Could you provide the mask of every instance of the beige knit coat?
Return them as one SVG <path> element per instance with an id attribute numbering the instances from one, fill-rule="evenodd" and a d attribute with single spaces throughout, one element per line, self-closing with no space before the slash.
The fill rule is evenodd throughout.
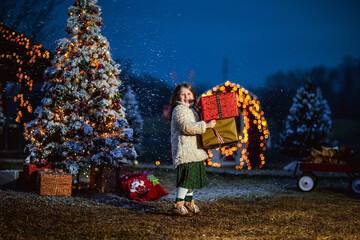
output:
<path id="1" fill-rule="evenodd" d="M 201 148 L 200 139 L 200 135 L 206 131 L 206 124 L 204 121 L 200 121 L 199 115 L 189 104 L 178 102 L 178 105 L 174 109 L 172 114 L 171 127 L 171 142 L 173 163 L 175 168 L 181 164 L 185 163 L 203 161 L 208 158 L 207 153 Z"/>

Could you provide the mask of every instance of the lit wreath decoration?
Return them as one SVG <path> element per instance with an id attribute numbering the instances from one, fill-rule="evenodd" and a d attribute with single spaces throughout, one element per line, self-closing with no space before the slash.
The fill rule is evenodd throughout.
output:
<path id="1" fill-rule="evenodd" d="M 228 80 L 225 84 L 217 86 L 203 94 L 201 97 L 213 95 L 217 93 L 234 92 L 236 93 L 237 103 L 239 110 L 243 117 L 244 123 L 244 127 L 239 137 L 239 143 L 235 146 L 224 146 L 215 150 L 221 150 L 221 155 L 230 156 L 240 148 L 244 147 L 241 152 L 241 156 L 239 160 L 239 165 L 234 166 L 237 169 L 243 169 L 245 164 L 248 170 L 255 168 L 262 168 L 265 163 L 264 151 L 266 150 L 266 143 L 270 133 L 269 132 L 267 122 L 264 116 L 264 112 L 260 109 L 260 102 L 257 98 L 242 87 L 239 84 L 231 83 Z M 205 162 L 205 164 L 215 167 L 220 167 L 220 163 L 212 163 L 211 159 L 213 155 L 210 148 L 208 151 L 209 158 Z"/>

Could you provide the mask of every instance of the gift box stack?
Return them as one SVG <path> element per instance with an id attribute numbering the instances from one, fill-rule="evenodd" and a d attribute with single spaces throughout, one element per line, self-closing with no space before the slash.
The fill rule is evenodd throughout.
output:
<path id="1" fill-rule="evenodd" d="M 214 95 L 202 97 L 200 98 L 201 114 L 202 120 L 207 121 L 216 120 L 216 125 L 214 129 L 207 129 L 205 133 L 201 135 L 202 139 L 203 148 L 208 149 L 215 148 L 227 145 L 231 145 L 238 142 L 238 132 L 236 124 L 235 118 L 239 116 L 239 111 L 237 105 L 236 95 L 235 92 L 230 92 L 228 93 L 218 93 Z"/>
<path id="2" fill-rule="evenodd" d="M 60 170 L 51 170 L 47 169 L 45 170 L 41 170 L 37 172 L 37 186 L 39 195 L 61 196 L 71 196 L 72 190 L 72 175 L 68 173 L 65 173 Z"/>

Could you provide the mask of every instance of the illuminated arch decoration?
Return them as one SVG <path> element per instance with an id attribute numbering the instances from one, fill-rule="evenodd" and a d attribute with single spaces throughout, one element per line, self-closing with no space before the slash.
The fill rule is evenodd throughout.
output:
<path id="1" fill-rule="evenodd" d="M 8 69 L 3 71 L 7 71 L 6 81 L 12 81 L 21 83 L 21 89 L 18 95 L 14 97 L 14 102 L 20 102 L 20 109 L 17 113 L 15 121 L 20 123 L 23 113 L 21 109 L 25 109 L 28 113 L 32 113 L 33 108 L 29 100 L 26 99 L 26 96 L 29 91 L 32 91 L 34 80 L 42 78 L 39 74 L 43 75 L 43 72 L 47 66 L 50 66 L 50 53 L 42 48 L 42 45 L 32 44 L 29 39 L 22 34 L 18 34 L 7 27 L 0 23 L 0 41 L 1 45 L 0 54 L 0 63 L 3 63 Z"/>
<path id="2" fill-rule="evenodd" d="M 239 110 L 243 117 L 244 122 L 244 127 L 239 137 L 239 143 L 235 146 L 231 147 L 227 146 L 216 149 L 220 150 L 222 155 L 229 156 L 233 155 L 238 149 L 241 149 L 241 156 L 239 160 L 239 165 L 234 166 L 237 169 L 241 169 L 245 168 L 249 170 L 253 168 L 262 168 L 265 163 L 264 151 L 266 150 L 266 143 L 269 136 L 269 132 L 267 122 L 264 116 L 264 112 L 260 109 L 260 101 L 252 94 L 238 84 L 227 81 L 225 84 L 216 86 L 211 90 L 209 90 L 201 96 L 209 96 L 217 93 L 234 92 L 236 93 L 237 103 Z M 215 167 L 220 167 L 220 163 L 212 163 L 211 159 L 213 156 L 211 150 L 208 150 L 209 159 L 207 159 L 206 164 Z"/>

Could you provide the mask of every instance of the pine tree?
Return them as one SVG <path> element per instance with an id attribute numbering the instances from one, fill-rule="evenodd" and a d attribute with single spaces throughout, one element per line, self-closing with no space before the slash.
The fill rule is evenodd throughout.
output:
<path id="1" fill-rule="evenodd" d="M 320 88 L 315 88 L 309 77 L 304 82 L 302 87 L 298 89 L 296 94 L 293 99 L 293 103 L 290 109 L 285 125 L 285 130 L 280 136 L 280 146 L 283 153 L 293 157 L 308 156 L 312 147 L 319 149 L 321 145 L 327 144 L 330 142 L 327 138 L 331 130 L 332 121 L 330 120 L 331 112 L 327 102 L 322 96 Z"/>
<path id="2" fill-rule="evenodd" d="M 134 135 L 133 142 L 135 143 L 135 147 L 137 151 L 139 151 L 142 140 L 143 135 L 142 137 L 143 119 L 141 113 L 139 109 L 139 104 L 137 100 L 134 92 L 130 86 L 126 86 L 126 91 L 122 99 L 122 105 L 124 108 L 126 113 L 126 117 L 130 126 L 134 131 Z"/>
<path id="3" fill-rule="evenodd" d="M 74 3 L 69 9 L 69 16 L 66 31 L 72 37 L 58 40 L 52 67 L 48 68 L 45 72 L 45 78 L 47 82 L 44 87 L 48 91 L 42 101 L 42 105 L 35 109 L 36 118 L 25 127 L 25 136 L 29 143 L 27 147 L 28 155 L 25 162 L 39 162 L 46 160 L 56 166 L 60 166 L 75 175 L 80 167 L 93 163 L 97 165 L 106 164 L 118 165 L 125 160 L 129 160 L 137 157 L 132 142 L 133 130 L 129 128 L 121 102 L 119 90 L 121 82 L 118 78 L 119 72 L 119 65 L 114 62 L 110 53 L 108 40 L 100 34 L 100 29 L 103 24 L 101 16 L 101 9 L 96 4 L 98 0 L 82 0 Z"/>

